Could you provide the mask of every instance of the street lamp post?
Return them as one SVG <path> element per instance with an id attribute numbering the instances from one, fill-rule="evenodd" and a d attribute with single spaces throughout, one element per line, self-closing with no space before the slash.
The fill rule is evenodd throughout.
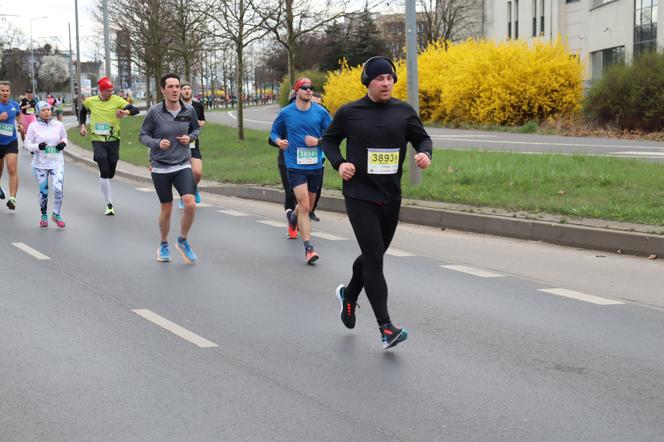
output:
<path id="1" fill-rule="evenodd" d="M 417 66 L 417 57 L 418 53 L 417 38 L 416 0 L 406 0 L 406 11 L 405 15 L 406 21 L 406 36 L 407 80 L 407 88 L 408 102 L 419 115 L 418 75 Z M 415 152 L 412 148 L 409 157 L 409 174 L 411 184 L 421 184 L 421 171 L 416 165 L 414 158 Z"/>
<path id="2" fill-rule="evenodd" d="M 33 29 L 32 25 L 33 21 L 47 18 L 47 16 L 40 16 L 42 17 L 37 17 L 29 19 L 30 23 L 30 39 L 31 61 L 30 59 L 31 73 L 32 87 L 33 93 L 37 94 L 36 88 L 36 84 L 34 64 L 33 36 L 32 28 Z"/>

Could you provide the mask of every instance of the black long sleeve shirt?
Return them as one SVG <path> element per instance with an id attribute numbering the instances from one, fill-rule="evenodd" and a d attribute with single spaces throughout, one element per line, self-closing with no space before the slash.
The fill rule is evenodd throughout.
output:
<path id="1" fill-rule="evenodd" d="M 321 145 L 327 158 L 336 171 L 342 162 L 349 162 L 355 165 L 356 173 L 349 181 L 343 180 L 343 192 L 345 196 L 378 203 L 384 203 L 401 199 L 401 181 L 404 160 L 407 155 L 407 143 L 411 142 L 416 151 L 432 155 L 432 142 L 415 110 L 409 104 L 394 98 L 384 103 L 376 103 L 366 96 L 361 99 L 343 106 L 336 113 L 321 141 Z M 346 160 L 342 155 L 339 144 L 346 138 Z"/>

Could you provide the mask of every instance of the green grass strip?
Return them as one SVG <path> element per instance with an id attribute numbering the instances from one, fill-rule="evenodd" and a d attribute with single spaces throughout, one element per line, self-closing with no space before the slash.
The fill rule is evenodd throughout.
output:
<path id="1" fill-rule="evenodd" d="M 505 153 L 469 150 L 435 150 L 432 166 L 423 172 L 422 186 L 411 186 L 408 181 L 407 162 L 403 180 L 404 197 L 411 198 L 542 213 L 557 214 L 572 217 L 585 217 L 664 226 L 664 165 L 636 159 L 624 159 L 579 155 Z M 237 140 L 235 128 L 207 122 L 201 136 L 205 179 L 228 183 L 269 185 L 278 186 L 280 181 L 276 165 L 277 150 L 267 144 L 268 131 L 245 130 L 246 139 L 242 142 Z M 122 120 L 121 160 L 140 165 L 147 165 L 147 148 L 137 140 L 142 116 Z M 341 189 L 341 180 L 328 164 L 324 188 Z M 90 150 L 90 140 L 82 139 L 77 128 L 69 130 L 70 141 Z"/>

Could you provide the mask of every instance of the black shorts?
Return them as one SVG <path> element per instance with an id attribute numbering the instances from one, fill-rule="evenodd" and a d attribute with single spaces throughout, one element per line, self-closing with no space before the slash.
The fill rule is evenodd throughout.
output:
<path id="1" fill-rule="evenodd" d="M 18 154 L 18 144 L 17 140 L 13 140 L 8 144 L 4 145 L 0 145 L 0 159 L 4 158 L 6 154 L 15 153 L 13 154 Z"/>
<path id="2" fill-rule="evenodd" d="M 197 147 L 191 149 L 191 157 L 194 158 L 202 160 L 202 156 L 201 154 L 200 147 L 199 146 L 195 146 Z"/>
<path id="3" fill-rule="evenodd" d="M 92 141 L 93 152 L 94 156 L 93 157 L 94 161 L 98 163 L 101 161 L 107 161 L 110 163 L 117 163 L 119 160 L 119 155 L 120 143 L 119 139 L 114 141 L 109 141 L 105 142 L 101 141 Z"/>
<path id="4" fill-rule="evenodd" d="M 299 169 L 287 168 L 287 175 L 289 184 L 292 190 L 293 189 L 298 186 L 306 183 L 308 187 L 308 191 L 311 193 L 317 193 L 322 186 L 323 182 L 323 168 L 317 169 Z"/>
<path id="5" fill-rule="evenodd" d="M 191 168 L 187 167 L 178 171 L 169 173 L 151 173 L 155 189 L 161 203 L 169 203 L 173 201 L 173 196 L 172 187 L 174 186 L 181 197 L 188 194 L 192 195 L 195 193 L 194 180 Z"/>

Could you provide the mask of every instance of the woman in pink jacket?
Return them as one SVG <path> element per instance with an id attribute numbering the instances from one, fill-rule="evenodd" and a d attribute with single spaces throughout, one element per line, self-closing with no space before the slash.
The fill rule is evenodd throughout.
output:
<path id="1" fill-rule="evenodd" d="M 63 124 L 52 116 L 52 107 L 47 101 L 40 101 L 36 107 L 38 116 L 37 121 L 29 126 L 24 143 L 24 147 L 33 153 L 32 168 L 40 190 L 39 197 L 41 216 L 39 226 L 43 228 L 48 228 L 48 216 L 47 212 L 49 181 L 51 175 L 54 191 L 54 209 L 51 217 L 58 227 L 65 228 L 65 223 L 60 214 L 63 197 L 64 165 L 63 150 L 67 143 L 67 135 Z"/>

